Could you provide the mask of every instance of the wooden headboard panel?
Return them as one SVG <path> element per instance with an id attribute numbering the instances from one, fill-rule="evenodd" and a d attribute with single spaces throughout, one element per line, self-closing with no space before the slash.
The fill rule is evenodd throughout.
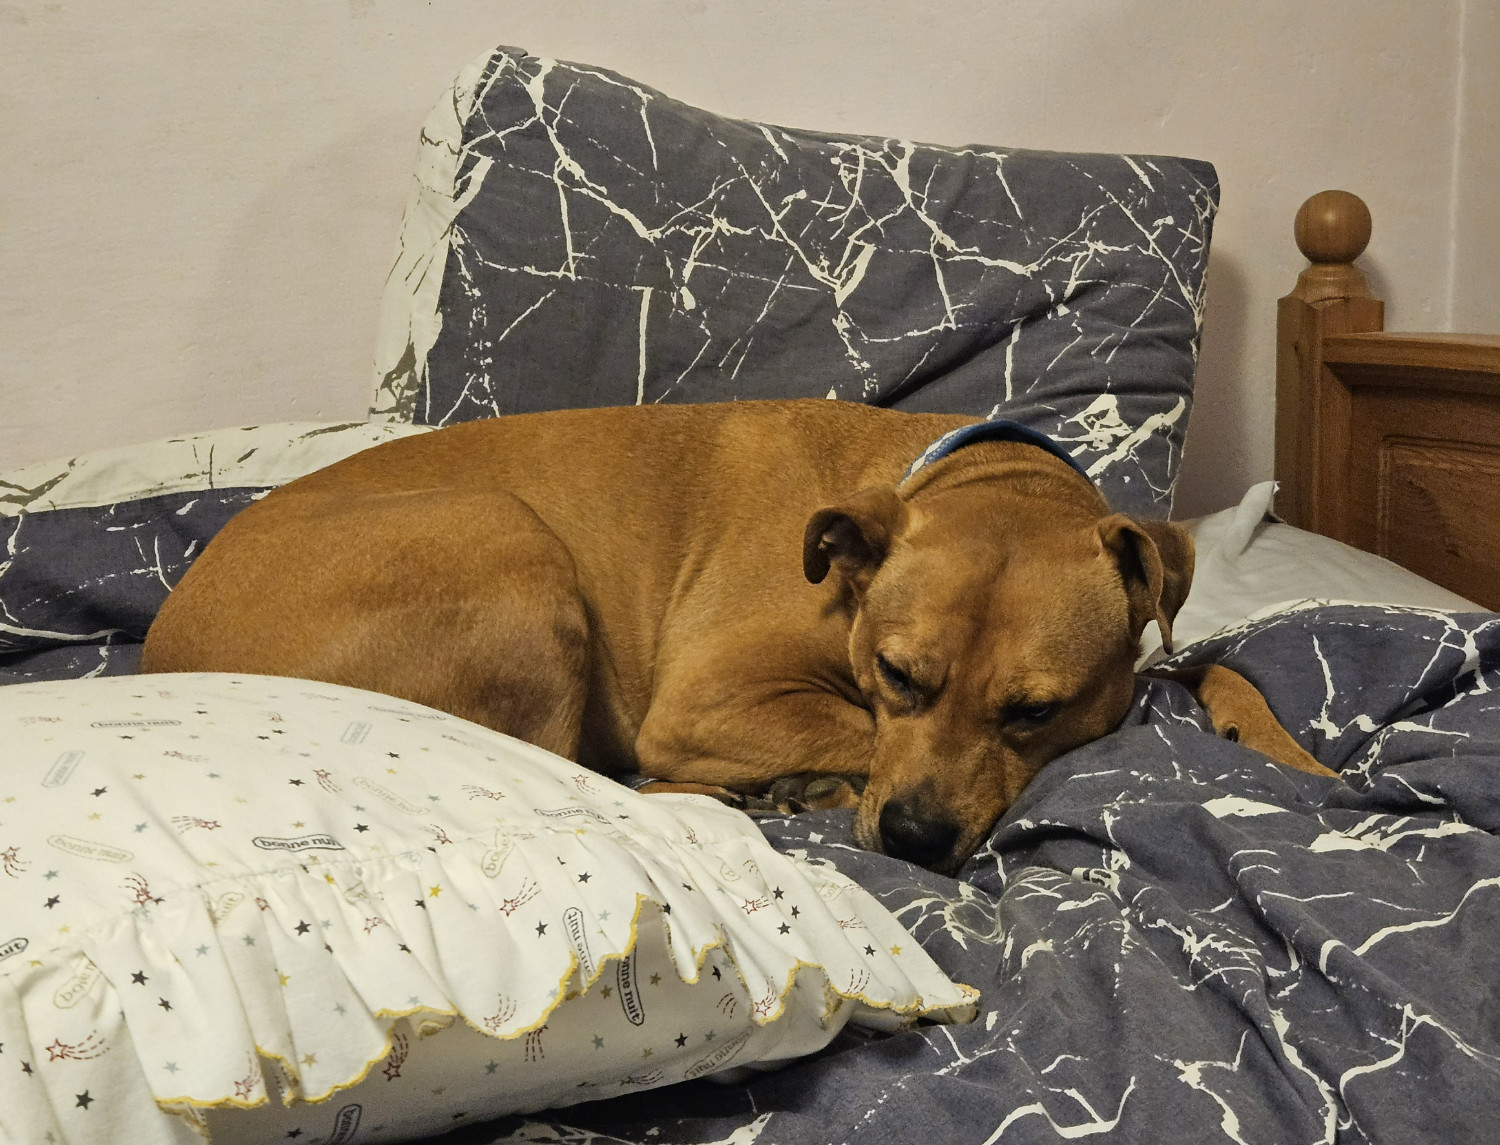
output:
<path id="1" fill-rule="evenodd" d="M 1369 242 L 1372 221 L 1364 202 L 1346 191 L 1325 191 L 1306 200 L 1295 218 L 1295 239 L 1310 263 L 1292 292 L 1279 301 L 1276 436 L 1277 513 L 1290 523 L 1383 556 L 1489 608 L 1500 609 L 1500 336 L 1384 332 L 1383 308 L 1354 262 Z"/>

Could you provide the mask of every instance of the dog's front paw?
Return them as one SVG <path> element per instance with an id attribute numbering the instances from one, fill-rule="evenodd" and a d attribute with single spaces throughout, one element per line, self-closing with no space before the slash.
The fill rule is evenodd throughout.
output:
<path id="1" fill-rule="evenodd" d="M 824 773 L 802 773 L 778 778 L 759 799 L 768 805 L 767 813 L 788 814 L 811 810 L 857 807 L 867 781 L 864 775 L 832 775 Z"/>

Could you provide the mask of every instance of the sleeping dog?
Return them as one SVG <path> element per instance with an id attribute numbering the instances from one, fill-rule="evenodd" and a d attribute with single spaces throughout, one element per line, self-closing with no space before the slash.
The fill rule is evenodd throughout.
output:
<path id="1" fill-rule="evenodd" d="M 303 677 L 371 689 L 435 707 L 530 741 L 607 774 L 641 773 L 662 790 L 857 789 L 857 842 L 941 870 L 953 870 L 981 843 L 1000 814 L 1050 759 L 1112 731 L 1131 705 L 1138 637 L 1153 622 L 1169 647 L 1171 623 L 1192 582 L 1193 543 L 1179 526 L 1113 514 L 1091 482 L 1053 442 L 1018 427 L 822 400 L 571 410 L 473 422 L 383 444 L 288 484 L 234 517 L 183 578 L 149 630 L 144 671 L 226 671 Z M 1292 766 L 1329 775 L 1283 732 L 1250 684 L 1220 668 L 1196 679 L 1218 727 Z M 823 776 L 855 777 L 853 788 L 815 782 Z"/>

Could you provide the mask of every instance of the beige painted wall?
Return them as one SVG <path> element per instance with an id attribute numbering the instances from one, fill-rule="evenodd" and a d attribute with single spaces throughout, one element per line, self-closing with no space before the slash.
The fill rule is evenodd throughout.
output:
<path id="1" fill-rule="evenodd" d="M 1471 0 L 1463 8 L 1460 26 L 1462 53 L 1459 135 L 1461 143 L 1455 154 L 1451 238 L 1450 319 L 1447 328 L 1460 331 L 1500 332 L 1500 131 L 1500 3 L 1493 0 Z"/>
<path id="2" fill-rule="evenodd" d="M 142 0 L 120 7 L 79 0 L 0 0 L 0 467 L 197 428 L 270 420 L 362 418 L 369 390 L 376 307 L 407 191 L 417 126 L 459 66 L 496 42 L 606 66 L 715 111 L 798 126 L 1043 148 L 1171 152 L 1214 161 L 1224 193 L 1210 272 L 1210 304 L 1179 514 L 1221 507 L 1271 471 L 1274 303 L 1300 269 L 1289 221 L 1304 196 L 1330 185 L 1356 190 L 1370 202 L 1377 232 L 1366 264 L 1396 326 L 1500 325 L 1491 285 L 1500 229 L 1490 195 L 1500 151 L 1490 138 L 1500 98 L 1491 65 L 1500 47 L 1500 18 L 1493 0 L 1261 0 L 1256 4 L 1154 0 L 557 0 L 551 3 L 391 0 Z M 1489 230 L 1455 242 L 1454 220 Z"/>

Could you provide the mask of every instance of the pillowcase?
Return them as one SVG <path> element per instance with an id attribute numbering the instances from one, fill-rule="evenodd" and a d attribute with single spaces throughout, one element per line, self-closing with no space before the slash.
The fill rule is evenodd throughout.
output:
<path id="1" fill-rule="evenodd" d="M 1269 515 L 1276 483 L 1269 481 L 1250 487 L 1238 505 L 1192 521 L 1181 522 L 1194 537 L 1197 555 L 1192 588 L 1172 625 L 1174 648 L 1178 650 L 1222 631 L 1281 610 L 1294 602 L 1372 603 L 1412 608 L 1469 612 L 1485 612 L 1482 607 L 1383 558 L 1328 538 L 1279 522 Z M 1157 626 L 1151 624 L 1142 634 L 1140 665 L 1163 658 Z"/>
<path id="2" fill-rule="evenodd" d="M 216 430 L 29 465 L 0 477 L 0 612 L 0 683 L 133 672 L 139 660 L 139 644 L 170 588 L 229 517 L 276 486 L 382 442 L 424 431 L 425 427 L 384 423 L 288 423 Z"/>
<path id="3" fill-rule="evenodd" d="M 850 1021 L 886 1027 L 913 1019 L 971 1017 L 977 992 L 951 983 L 872 896 L 833 869 L 776 853 L 746 817 L 699 796 L 642 796 L 542 750 L 436 711 L 358 690 L 290 679 L 184 673 L 0 688 L 0 732 L 7 745 L 6 785 L 0 799 L 0 1001 L 0 1139 L 191 1141 L 205 1127 L 215 1140 L 350 1139 L 354 1130 L 430 1135 L 460 1122 L 612 1095 L 816 1051 Z"/>
<path id="4" fill-rule="evenodd" d="M 1209 163 L 1167 157 L 1053 153 L 982 146 L 950 148 L 884 138 L 822 134 L 730 119 L 691 107 L 607 70 L 554 61 L 502 46 L 465 70 L 426 124 L 417 179 L 383 305 L 373 417 L 435 425 L 532 410 L 648 402 L 827 396 L 893 407 L 1014 419 L 1065 442 L 1119 511 L 1166 517 L 1187 425 L 1217 180 Z"/>

